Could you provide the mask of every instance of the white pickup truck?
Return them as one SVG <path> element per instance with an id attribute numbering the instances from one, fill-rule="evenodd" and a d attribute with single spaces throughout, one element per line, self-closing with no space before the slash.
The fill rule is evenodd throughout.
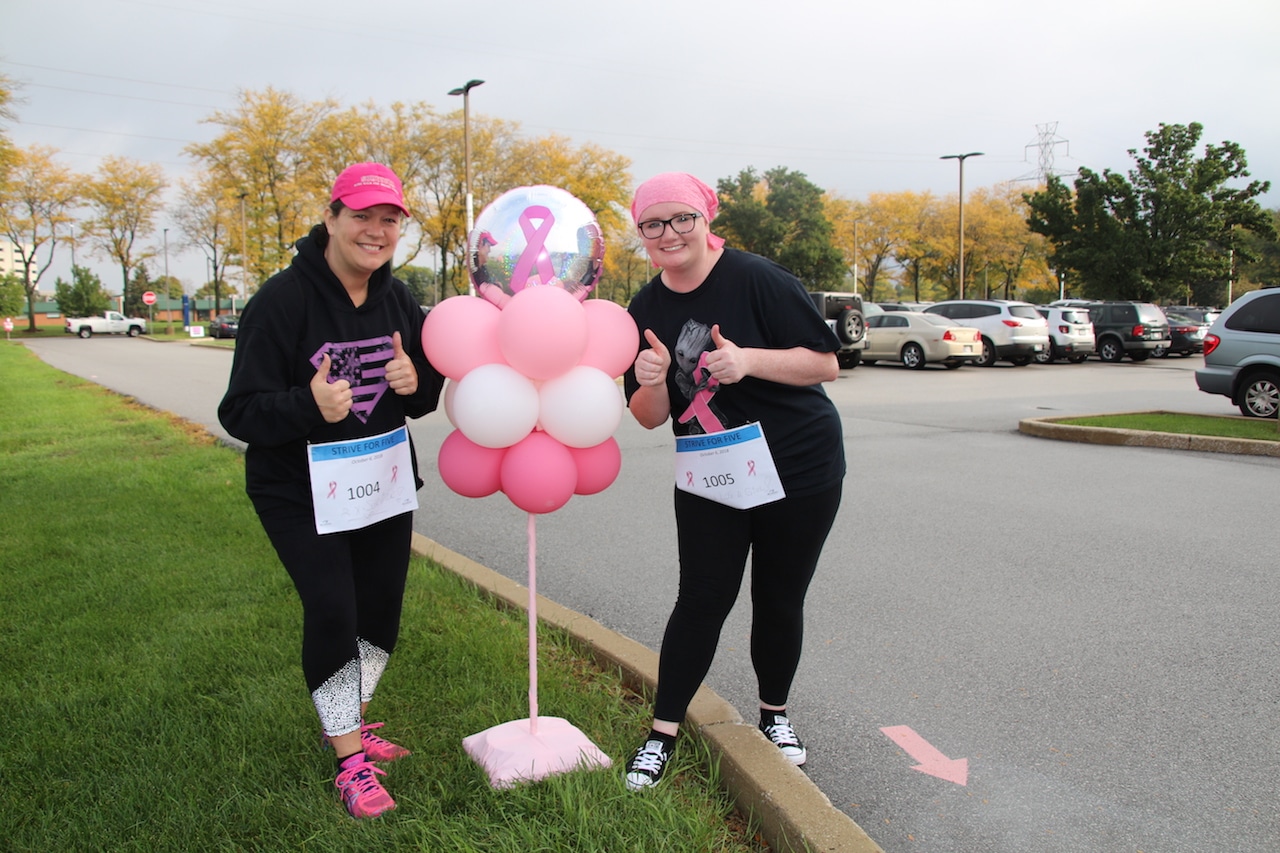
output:
<path id="1" fill-rule="evenodd" d="M 117 311 L 107 311 L 99 316 L 76 318 L 67 318 L 65 322 L 65 331 L 70 334 L 75 334 L 82 338 L 88 338 L 95 334 L 124 334 L 135 338 L 146 331 L 146 320 L 139 318 L 127 318 Z"/>

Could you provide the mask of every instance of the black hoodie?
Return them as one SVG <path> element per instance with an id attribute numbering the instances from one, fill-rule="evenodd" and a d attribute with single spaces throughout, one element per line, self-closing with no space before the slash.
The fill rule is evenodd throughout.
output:
<path id="1" fill-rule="evenodd" d="M 389 263 L 372 273 L 366 301 L 357 308 L 323 256 L 329 235 L 322 224 L 297 243 L 298 252 L 290 267 L 270 278 L 247 303 L 241 316 L 228 389 L 218 408 L 219 420 L 230 434 L 246 442 L 246 491 L 260 515 L 312 515 L 312 507 L 306 445 L 382 434 L 404 424 L 406 417 L 419 417 L 435 409 L 445 378 L 428 363 L 420 339 L 424 315 L 403 283 L 391 276 Z M 340 424 L 325 423 L 309 386 L 325 353 L 331 357 L 330 380 L 349 379 L 354 395 L 352 410 Z M 392 355 L 392 332 L 400 331 L 402 344 L 417 368 L 419 383 L 415 394 L 402 397 L 389 389 L 381 372 Z M 422 487 L 415 453 L 413 459 L 415 483 Z"/>

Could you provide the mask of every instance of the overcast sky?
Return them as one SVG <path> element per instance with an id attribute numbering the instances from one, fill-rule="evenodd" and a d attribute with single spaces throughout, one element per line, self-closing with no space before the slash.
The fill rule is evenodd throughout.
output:
<path id="1" fill-rule="evenodd" d="M 52 144 L 70 168 L 91 173 L 109 153 L 160 164 L 173 180 L 191 168 L 181 149 L 217 132 L 201 119 L 236 106 L 236 90 L 276 87 L 309 101 L 332 97 L 345 105 L 426 101 L 442 112 L 462 106 L 446 92 L 474 78 L 486 81 L 471 93 L 472 114 L 518 122 L 528 135 L 558 134 L 629 157 L 636 182 L 663 170 L 689 171 L 712 183 L 749 167 L 799 170 L 820 187 L 850 198 L 906 190 L 956 193 L 958 166 L 940 155 L 982 151 L 965 163 L 965 189 L 1036 177 L 1042 132 L 1048 132 L 1055 172 L 1131 168 L 1129 155 L 1159 123 L 1202 123 L 1207 144 L 1231 140 L 1245 147 L 1253 176 L 1278 183 L 1261 202 L 1280 207 L 1280 3 L 1270 0 L 1073 0 L 1069 2 L 893 0 L 877 3 L 842 0 L 602 0 L 587 3 L 562 0 L 386 0 L 382 2 L 258 0 L 0 0 L 0 71 L 21 82 L 18 122 L 8 128 L 17 145 Z M 200 254 L 178 254 L 170 231 L 170 271 L 194 287 L 206 279 Z M 110 288 L 119 275 L 107 261 L 89 261 Z M 43 287 L 70 266 L 64 257 Z"/>

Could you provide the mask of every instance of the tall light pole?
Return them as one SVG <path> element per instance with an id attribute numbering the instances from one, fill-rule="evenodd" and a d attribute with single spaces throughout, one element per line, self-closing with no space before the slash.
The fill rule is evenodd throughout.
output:
<path id="1" fill-rule="evenodd" d="M 248 270 L 246 201 L 247 192 L 243 192 L 239 195 L 242 224 L 242 295 L 247 303 Z M 220 306 L 215 305 L 214 314 L 220 313 Z M 235 313 L 235 302 L 233 297 L 232 302 L 232 313 Z"/>
<path id="2" fill-rule="evenodd" d="M 959 254 L 958 261 L 958 298 L 963 299 L 965 295 L 964 246 L 964 163 L 966 158 L 974 156 L 983 156 L 983 152 L 970 152 L 965 154 L 949 155 L 943 155 L 939 159 L 957 159 L 959 163 L 959 214 L 958 237 Z"/>
<path id="3" fill-rule="evenodd" d="M 167 331 L 169 335 L 173 335 L 173 326 L 172 307 L 170 294 L 171 292 L 169 276 L 167 237 L 168 228 L 163 228 L 164 254 L 165 286 L 164 291 L 166 298 L 166 305 L 168 316 L 168 326 Z"/>
<path id="4" fill-rule="evenodd" d="M 464 244 L 469 240 L 470 234 L 474 227 L 473 204 L 473 198 L 471 190 L 471 176 L 469 130 L 469 93 L 471 89 L 483 84 L 484 80 L 472 79 L 463 86 L 452 90 L 448 94 L 452 96 L 462 96 L 464 103 L 464 181 L 466 224 L 466 234 L 464 238 Z M 469 293 L 475 296 L 475 289 L 468 273 Z"/>
<path id="5" fill-rule="evenodd" d="M 859 294 L 858 281 L 858 276 L 859 266 L 858 262 L 859 254 L 859 229 L 860 219 L 854 219 L 855 235 L 855 240 L 853 248 L 853 273 L 854 293 Z"/>

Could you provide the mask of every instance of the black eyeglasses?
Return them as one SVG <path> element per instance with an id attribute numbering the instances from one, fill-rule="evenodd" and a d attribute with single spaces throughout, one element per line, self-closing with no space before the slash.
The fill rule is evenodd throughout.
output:
<path id="1" fill-rule="evenodd" d="M 692 231 L 700 214 L 696 213 L 683 213 L 666 220 L 654 219 L 638 223 L 638 231 L 645 239 L 658 239 L 664 234 L 668 224 L 675 234 L 686 234 Z"/>

